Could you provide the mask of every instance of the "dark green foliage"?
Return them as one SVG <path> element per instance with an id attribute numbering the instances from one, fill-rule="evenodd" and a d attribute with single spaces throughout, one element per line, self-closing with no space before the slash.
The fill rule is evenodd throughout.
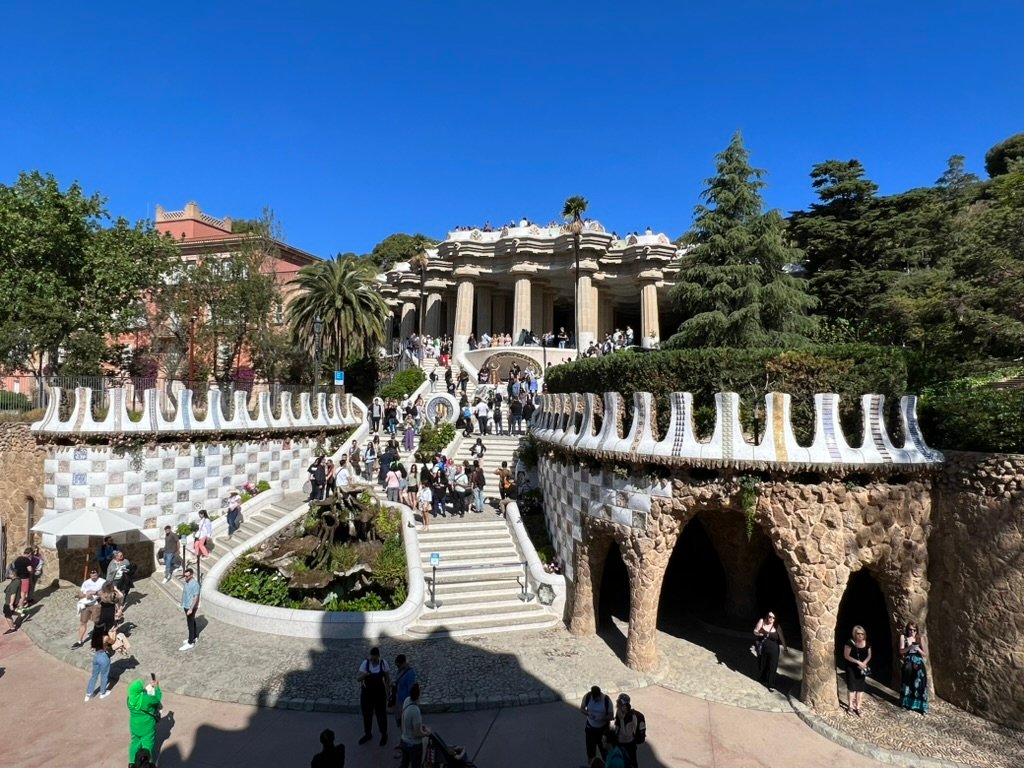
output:
<path id="1" fill-rule="evenodd" d="M 289 600 L 288 580 L 276 571 L 258 564 L 244 556 L 231 567 L 220 583 L 218 588 L 223 594 L 257 604 L 281 607 L 287 605 Z"/>
<path id="2" fill-rule="evenodd" d="M 372 252 L 363 258 L 368 258 L 379 271 L 386 271 L 390 269 L 397 263 L 411 261 L 426 249 L 435 245 L 436 241 L 422 234 L 409 235 L 402 233 L 396 233 L 387 237 L 373 248 Z"/>
<path id="3" fill-rule="evenodd" d="M 542 563 L 553 562 L 556 558 L 556 554 L 548 533 L 545 522 L 545 518 L 542 510 L 538 509 L 529 514 L 523 513 L 522 518 L 528 537 L 536 550 L 538 557 Z"/>
<path id="4" fill-rule="evenodd" d="M 1018 133 L 991 148 L 985 155 L 985 167 L 990 179 L 1008 173 L 1012 161 L 1024 159 L 1024 133 Z"/>
<path id="5" fill-rule="evenodd" d="M 0 390 L 0 410 L 11 410 L 24 411 L 28 410 L 32 407 L 30 398 L 26 394 Z"/>
<path id="6" fill-rule="evenodd" d="M 376 390 L 380 375 L 379 357 L 374 354 L 348 361 L 345 368 L 345 391 L 366 403 L 370 402 Z"/>
<path id="7" fill-rule="evenodd" d="M 714 422 L 714 394 L 718 392 L 738 392 L 745 406 L 742 416 L 748 427 L 752 425 L 755 406 L 763 411 L 763 395 L 770 390 L 793 394 L 793 422 L 805 444 L 813 424 L 813 394 L 821 392 L 834 392 L 840 395 L 840 410 L 849 436 L 859 435 L 860 399 L 864 393 L 883 393 L 892 405 L 906 390 L 906 365 L 900 350 L 867 345 L 810 346 L 797 352 L 779 349 L 744 349 L 722 348 L 655 352 L 641 355 L 618 354 L 561 365 L 548 372 L 546 383 L 549 392 L 621 392 L 630 408 L 633 392 L 652 392 L 657 404 L 659 429 L 666 429 L 670 415 L 670 393 L 676 391 L 692 392 L 694 396 L 695 420 L 701 434 L 709 434 Z"/>
<path id="8" fill-rule="evenodd" d="M 436 426 L 425 424 L 421 429 L 416 455 L 417 461 L 423 462 L 432 459 L 434 455 L 445 450 L 455 437 L 456 430 L 453 423 L 446 422 Z"/>
<path id="9" fill-rule="evenodd" d="M 379 392 L 380 397 L 387 399 L 404 400 L 416 390 L 427 379 L 421 368 L 413 367 L 396 374 L 392 381 L 382 387 Z"/>
<path id="10" fill-rule="evenodd" d="M 407 566 L 404 547 L 400 538 L 393 537 L 386 540 L 380 549 L 373 567 L 375 581 L 389 589 L 394 589 L 400 584 L 405 584 L 407 573 Z"/>
<path id="11" fill-rule="evenodd" d="M 1024 453 L 1024 389 L 994 389 L 973 379 L 960 379 L 923 390 L 919 406 L 919 418 L 923 433 L 931 446 L 940 449 L 1009 453 Z"/>
<path id="12" fill-rule="evenodd" d="M 805 291 L 804 281 L 787 274 L 783 268 L 801 261 L 803 255 L 786 243 L 785 224 L 777 211 L 764 212 L 761 194 L 763 171 L 752 168 L 738 132 L 728 147 L 716 157 L 717 176 L 708 179 L 702 197 L 706 204 L 696 206 L 694 227 L 684 238 L 693 248 L 683 256 L 678 281 L 670 294 L 681 312 L 688 317 L 665 346 L 670 348 L 717 347 L 798 346 L 807 343 L 814 329 L 814 321 L 806 315 L 818 302 Z"/>

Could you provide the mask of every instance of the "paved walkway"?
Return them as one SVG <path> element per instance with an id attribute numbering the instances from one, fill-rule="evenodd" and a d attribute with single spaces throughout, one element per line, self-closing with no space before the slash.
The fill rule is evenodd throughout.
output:
<path id="1" fill-rule="evenodd" d="M 406 652 L 418 673 L 425 692 L 425 709 L 432 713 L 501 712 L 502 722 L 534 717 L 528 712 L 570 713 L 592 683 L 610 691 L 658 691 L 655 707 L 671 701 L 667 715 L 679 711 L 688 739 L 719 738 L 712 723 L 777 714 L 786 722 L 798 722 L 784 693 L 796 693 L 801 659 L 795 654 L 784 659 L 779 693 L 770 693 L 751 678 L 754 662 L 745 639 L 693 624 L 659 635 L 662 667 L 646 676 L 623 665 L 625 625 L 617 622 L 598 637 L 575 638 L 562 627 L 531 633 L 513 633 L 460 638 L 441 635 L 425 640 L 384 640 L 381 645 L 385 659 Z M 218 708 L 214 701 L 279 708 L 329 713 L 358 712 L 358 689 L 354 681 L 355 670 L 369 649 L 363 641 L 318 641 L 268 635 L 211 622 L 202 629 L 199 646 L 192 652 L 177 651 L 185 635 L 184 619 L 173 600 L 148 579 L 132 594 L 127 614 L 135 659 L 114 659 L 114 670 L 129 679 L 157 671 L 168 693 L 209 699 L 201 707 Z M 970 765 L 1018 768 L 1024 764 L 1024 733 L 998 728 L 939 701 L 928 718 L 908 718 L 880 692 L 869 698 L 866 718 L 840 718 L 831 723 L 851 738 Z M 88 650 L 69 648 L 76 638 L 75 589 L 67 586 L 48 595 L 20 633 L 0 637 L 0 650 L 29 636 L 43 651 L 82 670 L 76 673 L 41 656 L 42 664 L 58 677 L 74 677 L 83 688 L 90 659 Z M 753 738 L 742 762 L 721 762 L 719 754 L 695 765 L 797 765 L 806 763 L 773 759 L 758 762 L 758 739 L 775 739 L 770 733 Z M 691 732 L 688 716 L 698 710 L 711 731 Z M 271 717 L 271 711 L 245 709 L 245 723 Z M 505 708 L 524 704 L 550 704 L 550 709 L 531 707 L 515 713 Z M 340 722 L 335 718 L 310 715 L 310 722 Z M 856 765 L 850 752 L 837 765 Z M 48 688 L 32 685 L 32 700 Z M 317 743 L 313 729 L 304 743 Z M 489 762 L 481 768 L 490 768 L 509 763 Z M 483 723 L 475 713 L 466 722 Z M 922 765 L 911 756 L 904 765 Z M 537 765 L 574 765 L 541 761 Z M 348 719 L 345 734 L 356 727 Z"/>

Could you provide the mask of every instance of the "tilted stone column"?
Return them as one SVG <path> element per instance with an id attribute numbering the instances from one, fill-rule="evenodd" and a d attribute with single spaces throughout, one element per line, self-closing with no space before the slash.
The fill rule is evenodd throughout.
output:
<path id="1" fill-rule="evenodd" d="M 537 282 L 532 282 L 531 310 L 531 323 L 529 327 L 539 340 L 545 331 L 543 316 L 544 314 L 544 297 L 545 287 Z"/>
<path id="2" fill-rule="evenodd" d="M 468 338 L 472 330 L 474 295 L 474 285 L 471 278 L 463 278 L 458 281 L 453 340 L 453 354 L 456 358 L 461 354 L 468 350 Z"/>
<path id="3" fill-rule="evenodd" d="M 571 591 L 568 609 L 569 623 L 569 631 L 576 636 L 592 635 L 596 633 L 600 591 L 604 568 L 610 548 L 617 545 L 612 539 L 610 534 L 596 534 L 584 530 L 583 540 L 576 545 L 574 576 L 574 585 Z"/>
<path id="4" fill-rule="evenodd" d="M 542 324 L 544 332 L 551 331 L 557 334 L 558 330 L 554 325 L 554 303 L 557 292 L 551 289 L 544 290 L 543 311 L 543 317 Z"/>
<path id="5" fill-rule="evenodd" d="M 511 333 L 510 322 L 508 315 L 508 296 L 504 293 L 494 293 L 492 296 L 492 328 L 494 333 Z"/>
<path id="6" fill-rule="evenodd" d="M 579 349 L 584 352 L 592 341 L 596 340 L 597 325 L 596 289 L 593 285 L 589 274 L 582 273 L 577 288 L 577 298 L 578 304 L 576 312 L 577 324 L 578 324 L 577 333 L 579 341 Z"/>
<path id="7" fill-rule="evenodd" d="M 532 317 L 531 307 L 532 293 L 531 279 L 527 276 L 521 276 L 516 280 L 514 297 L 512 337 L 514 343 L 518 340 L 522 329 L 530 329 Z"/>
<path id="8" fill-rule="evenodd" d="M 402 304 L 401 312 L 400 333 L 403 341 L 416 332 L 415 316 L 416 308 L 415 304 L 407 301 Z"/>
<path id="9" fill-rule="evenodd" d="M 660 340 L 660 330 L 657 285 L 652 282 L 646 282 L 641 289 L 641 319 L 640 338 L 635 340 L 638 345 L 642 339 L 652 336 Z"/>
<path id="10" fill-rule="evenodd" d="M 680 520 L 670 517 L 652 518 L 652 527 L 646 532 L 634 531 L 624 555 L 624 561 L 630 581 L 630 613 L 626 652 L 626 664 L 632 669 L 640 671 L 650 671 L 658 666 L 657 631 L 657 617 L 664 576 L 680 530 Z"/>
<path id="11" fill-rule="evenodd" d="M 802 701 L 820 713 L 839 712 L 835 663 L 835 635 L 839 606 L 849 578 L 849 569 L 840 566 L 833 570 L 822 564 L 815 565 L 801 564 L 793 580 L 796 590 L 796 603 L 801 614 L 802 636 L 804 648 L 802 686 Z"/>

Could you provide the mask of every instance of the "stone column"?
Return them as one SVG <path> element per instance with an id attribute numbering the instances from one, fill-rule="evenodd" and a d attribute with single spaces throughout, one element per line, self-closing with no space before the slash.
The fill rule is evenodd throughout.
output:
<path id="1" fill-rule="evenodd" d="M 543 314 L 542 323 L 544 331 L 551 331 L 557 334 L 558 329 L 554 327 L 554 302 L 557 292 L 551 289 L 544 290 L 543 309 Z"/>
<path id="2" fill-rule="evenodd" d="M 539 340 L 547 329 L 544 325 L 544 295 L 545 289 L 543 285 L 534 282 L 532 283 L 531 310 L 531 322 L 529 327 Z"/>
<path id="3" fill-rule="evenodd" d="M 445 326 L 444 330 L 446 334 L 453 337 L 454 335 L 457 299 L 455 293 L 450 291 L 447 295 L 444 301 L 444 306 Z"/>
<path id="4" fill-rule="evenodd" d="M 416 304 L 405 300 L 402 305 L 401 311 L 400 330 L 400 334 L 403 341 L 416 332 L 415 314 L 416 310 Z"/>
<path id="5" fill-rule="evenodd" d="M 641 340 L 645 339 L 652 335 L 660 341 L 660 332 L 657 287 L 652 281 L 642 284 L 641 291 L 641 328 L 639 329 L 640 337 L 637 341 L 638 345 Z"/>
<path id="6" fill-rule="evenodd" d="M 520 276 L 515 283 L 515 289 L 513 315 L 513 322 L 511 331 L 513 343 L 517 341 L 522 330 L 531 328 L 531 304 L 532 294 L 531 281 L 528 276 Z"/>
<path id="7" fill-rule="evenodd" d="M 835 665 L 835 633 L 840 602 L 849 578 L 849 569 L 845 567 L 836 567 L 834 572 L 824 565 L 815 566 L 802 564 L 793 579 L 796 590 L 797 605 L 801 615 L 801 627 L 804 650 L 802 677 L 802 701 L 820 713 L 838 713 L 840 709 L 838 698 Z"/>
<path id="8" fill-rule="evenodd" d="M 425 334 L 432 336 L 436 336 L 440 334 L 441 319 L 441 294 L 434 292 L 429 292 L 426 298 L 425 306 L 424 329 Z"/>
<path id="9" fill-rule="evenodd" d="M 626 665 L 638 671 L 649 671 L 658 667 L 657 644 L 657 616 L 663 578 L 672 549 L 660 551 L 650 548 L 644 553 L 629 550 L 624 558 L 630 581 L 630 613 L 626 652 Z"/>
<path id="10" fill-rule="evenodd" d="M 604 566 L 611 546 L 617 546 L 609 536 L 593 538 L 588 532 L 584 531 L 584 540 L 576 544 L 574 579 L 570 603 L 568 607 L 569 622 L 568 627 L 571 634 L 578 636 L 594 635 L 597 630 L 598 603 Z"/>
<path id="11" fill-rule="evenodd" d="M 488 287 L 481 287 L 476 290 L 476 335 L 478 340 L 485 333 L 491 334 L 492 330 L 491 312 L 492 306 L 491 296 L 493 291 Z"/>
<path id="12" fill-rule="evenodd" d="M 613 332 L 615 328 L 614 315 L 614 301 L 607 288 L 598 290 L 599 300 L 597 304 L 599 308 L 598 323 L 597 327 L 599 339 L 603 340 L 604 336 Z"/>
<path id="13" fill-rule="evenodd" d="M 596 290 L 592 283 L 590 275 L 582 272 L 577 288 L 577 297 L 576 320 L 578 324 L 577 333 L 580 351 L 585 351 L 591 342 L 596 339 L 597 325 Z"/>
<path id="14" fill-rule="evenodd" d="M 457 290 L 454 325 L 453 344 L 453 356 L 457 359 L 463 353 L 468 350 L 468 338 L 472 330 L 474 295 L 474 285 L 471 278 L 464 277 L 459 279 Z"/>
<path id="15" fill-rule="evenodd" d="M 494 293 L 492 297 L 492 328 L 495 333 L 502 333 L 511 332 L 508 314 L 508 298 L 506 294 L 502 293 Z"/>

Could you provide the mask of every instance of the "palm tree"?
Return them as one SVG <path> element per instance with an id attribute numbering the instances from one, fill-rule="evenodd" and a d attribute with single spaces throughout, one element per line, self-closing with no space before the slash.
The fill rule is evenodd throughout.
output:
<path id="1" fill-rule="evenodd" d="M 426 249 L 428 247 L 426 242 L 422 242 L 420 250 L 409 260 L 410 267 L 419 271 L 420 279 L 420 291 L 418 315 L 418 334 L 422 339 L 424 328 L 425 275 L 429 261 Z"/>
<path id="2" fill-rule="evenodd" d="M 388 314 L 388 308 L 376 285 L 376 267 L 370 262 L 350 254 L 302 268 L 291 284 L 296 287 L 298 294 L 288 306 L 288 321 L 293 341 L 299 346 L 308 350 L 315 358 L 319 358 L 319 350 L 314 339 L 316 324 L 321 322 L 324 359 L 333 359 L 336 370 L 340 370 L 354 350 L 368 355 L 385 340 L 384 321 Z M 321 371 L 314 371 L 314 382 L 318 381 Z"/>
<path id="3" fill-rule="evenodd" d="M 580 342 L 579 289 L 579 256 L 580 234 L 583 228 L 583 214 L 587 209 L 588 201 L 581 196 L 572 196 L 567 198 L 563 207 L 562 217 L 567 221 L 566 229 L 573 234 L 573 239 L 575 262 L 575 278 L 574 303 L 575 329 L 574 333 L 576 340 L 577 357 L 581 355 Z"/>

